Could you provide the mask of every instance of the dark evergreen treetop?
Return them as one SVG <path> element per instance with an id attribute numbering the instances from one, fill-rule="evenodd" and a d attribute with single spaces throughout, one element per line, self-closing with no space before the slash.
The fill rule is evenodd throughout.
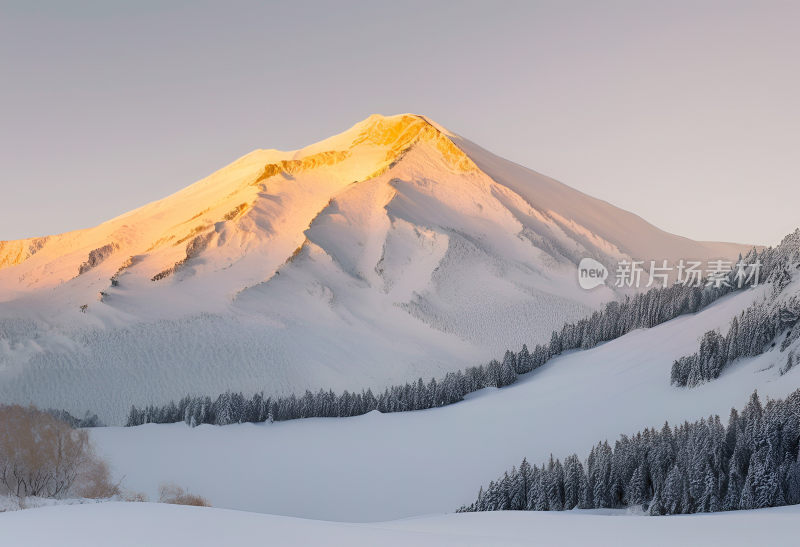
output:
<path id="1" fill-rule="evenodd" d="M 609 508 L 641 505 L 652 515 L 659 515 L 770 507 L 800 503 L 800 462 L 798 456 L 800 433 L 800 389 L 783 400 L 770 400 L 763 406 L 755 391 L 741 413 L 732 408 L 726 427 L 716 415 L 690 423 L 643 430 L 632 436 L 622 435 L 612 446 L 606 441 L 596 444 L 583 462 L 574 454 L 567 457 L 563 464 L 552 456 L 546 464 L 531 466 L 525 458 L 521 464 L 480 490 L 476 500 L 458 511 L 533 510 L 561 511 L 576 508 Z"/>
<path id="2" fill-rule="evenodd" d="M 763 301 L 757 302 L 732 319 L 726 336 L 716 331 L 709 331 L 703 336 L 697 353 L 677 359 L 672 366 L 670 382 L 676 386 L 692 387 L 717 378 L 727 365 L 739 358 L 759 355 L 777 345 L 777 339 L 783 334 L 780 351 L 784 351 L 800 337 L 800 300 L 797 295 L 785 293 L 794 273 L 800 266 L 800 231 L 796 231 L 784 239 L 778 247 L 764 250 L 760 254 L 766 281 L 770 286 Z M 790 351 L 780 373 L 785 373 L 794 366 L 796 358 Z"/>

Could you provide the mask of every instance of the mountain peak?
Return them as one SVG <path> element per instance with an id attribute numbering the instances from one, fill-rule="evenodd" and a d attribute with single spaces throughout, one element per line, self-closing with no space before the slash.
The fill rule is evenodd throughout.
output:
<path id="1" fill-rule="evenodd" d="M 37 386 L 31 399 L 43 406 L 68 408 L 70 395 L 89 374 L 107 387 L 91 400 L 92 408 L 115 416 L 117 393 L 131 400 L 178 397 L 185 393 L 267 386 L 294 392 L 312 386 L 313 378 L 324 378 L 326 387 L 353 389 L 352 378 L 369 378 L 377 383 L 440 374 L 524 343 L 544 342 L 564 320 L 574 320 L 615 295 L 610 286 L 587 293 L 576 283 L 576 266 L 583 257 L 593 257 L 610 268 L 620 259 L 735 257 L 742 247 L 695 242 L 662 232 L 636 216 L 492 154 L 417 114 L 372 115 L 340 134 L 296 151 L 262 150 L 252 152 L 183 190 L 92 228 L 33 240 L 0 243 L 0 334 L 12 339 L 0 351 L 0 369 L 7 362 L 21 371 L 17 381 L 0 386 L 0 400 L 14 401 L 30 392 L 14 386 Z M 56 384 L 36 381 L 41 370 L 64 370 Z M 230 383 L 223 385 L 215 374 L 224 358 Z M 138 378 L 171 378 L 170 382 L 129 382 L 133 370 Z M 148 355 L 147 363 L 131 360 L 134 355 Z M 347 364 L 332 372 L 330 362 Z"/>
<path id="2" fill-rule="evenodd" d="M 427 142 L 433 144 L 442 155 L 450 167 L 462 172 L 477 170 L 477 166 L 461 149 L 456 146 L 450 138 L 453 134 L 423 116 L 414 114 L 403 114 L 388 116 L 374 114 L 352 128 L 358 131 L 350 144 L 350 148 L 365 144 L 387 147 L 386 160 L 390 162 L 396 162 L 418 142 Z"/>

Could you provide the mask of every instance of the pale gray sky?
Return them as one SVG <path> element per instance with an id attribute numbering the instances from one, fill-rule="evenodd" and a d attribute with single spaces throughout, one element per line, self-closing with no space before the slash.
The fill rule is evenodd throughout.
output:
<path id="1" fill-rule="evenodd" d="M 339 132 L 372 113 L 420 112 L 498 154 L 636 213 L 664 229 L 693 238 L 773 243 L 800 224 L 800 32 L 800 2 L 675 1 L 581 2 L 209 2 L 101 1 L 45 2 L 0 0 L 0 241 L 88 227 L 188 185 L 255 148 L 296 148 Z"/>

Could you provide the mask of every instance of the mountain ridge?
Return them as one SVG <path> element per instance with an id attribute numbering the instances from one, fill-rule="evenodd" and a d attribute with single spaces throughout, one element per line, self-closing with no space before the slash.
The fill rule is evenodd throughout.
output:
<path id="1" fill-rule="evenodd" d="M 159 403 L 191 392 L 212 393 L 228 389 L 285 393 L 321 388 L 340 390 L 387 385 L 457 370 L 508 349 L 547 340 L 552 329 L 580 318 L 622 294 L 608 286 L 585 292 L 577 285 L 576 266 L 581 257 L 593 257 L 611 269 L 621 259 L 730 258 L 750 247 L 733 244 L 703 244 L 663 232 L 636 216 L 499 157 L 423 117 L 409 114 L 393 116 L 373 115 L 340 134 L 295 151 L 254 150 L 191 186 L 91 228 L 47 237 L 0 243 L 0 320 L 0 394 L 14 400 L 76 411 L 74 392 L 100 384 L 109 392 L 86 402 L 93 411 L 117 415 L 134 401 Z"/>
<path id="2" fill-rule="evenodd" d="M 49 241 L 69 235 L 83 233 L 128 217 L 142 210 L 180 196 L 189 190 L 202 185 L 218 174 L 232 168 L 256 155 L 270 157 L 290 157 L 266 163 L 263 174 L 253 181 L 253 186 L 278 174 L 290 175 L 302 170 L 340 162 L 350 154 L 347 150 L 327 149 L 321 152 L 307 153 L 326 145 L 341 144 L 342 138 L 351 134 L 358 128 L 360 134 L 348 145 L 348 149 L 366 141 L 376 142 L 383 145 L 394 144 L 387 154 L 387 164 L 378 169 L 385 169 L 402 157 L 418 140 L 428 138 L 436 141 L 442 151 L 467 170 L 479 169 L 493 178 L 492 170 L 479 167 L 462 148 L 476 148 L 474 144 L 450 132 L 424 116 L 415 114 L 403 114 L 388 116 L 373 114 L 347 131 L 304 148 L 291 151 L 281 151 L 274 149 L 257 149 L 237 159 L 204 179 L 160 199 L 151 202 L 104 222 L 97 226 L 55 234 L 16 240 L 0 241 L 0 269 L 18 265 L 39 252 Z M 590 199 L 616 209 L 613 204 L 568 187 L 562 183 L 530 169 L 519 166 L 535 176 L 541 177 Z M 728 242 L 695 241 L 700 244 L 720 244 L 743 249 L 750 245 Z M 633 213 L 628 213 L 663 233 L 668 234 Z M 694 241 L 686 237 L 669 235 L 688 241 Z M 498 157 L 482 148 L 481 150 L 496 158 Z M 373 178 L 377 172 L 365 178 Z"/>

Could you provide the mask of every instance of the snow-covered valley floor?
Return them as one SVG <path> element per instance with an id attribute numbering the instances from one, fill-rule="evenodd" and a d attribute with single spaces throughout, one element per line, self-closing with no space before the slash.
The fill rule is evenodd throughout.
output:
<path id="1" fill-rule="evenodd" d="M 182 424 L 92 429 L 92 436 L 101 454 L 108 458 L 117 476 L 124 476 L 124 486 L 155 499 L 161 482 L 173 482 L 209 499 L 213 506 L 272 514 L 338 521 L 382 521 L 424 514 L 449 512 L 474 499 L 478 489 L 525 457 L 539 464 L 552 453 L 561 458 L 575 451 L 583 459 L 595 442 L 663 424 L 697 419 L 715 412 L 726 418 L 731 407 L 741 408 L 754 388 L 763 396 L 781 397 L 800 386 L 800 374 L 795 370 L 782 377 L 771 364 L 777 351 L 730 366 L 718 380 L 694 389 L 674 388 L 669 383 L 670 366 L 675 358 L 694 352 L 705 330 L 726 327 L 731 317 L 750 304 L 759 292 L 753 290 L 724 298 L 697 315 L 684 316 L 653 329 L 637 331 L 591 350 L 575 352 L 555 359 L 511 387 L 484 390 L 455 405 L 423 411 L 381 415 L 375 412 L 357 418 L 307 419 L 272 424 L 188 427 Z"/>
<path id="2" fill-rule="evenodd" d="M 17 547 L 142 547 L 195 547 L 231 545 L 386 547 L 397 546 L 509 546 L 532 545 L 585 546 L 657 546 L 694 545 L 734 547 L 791 545 L 795 543 L 800 507 L 794 506 L 750 511 L 659 517 L 634 516 L 611 512 L 604 514 L 588 511 L 552 512 L 505 512 L 438 515 L 371 524 L 359 524 L 318 521 L 212 508 L 202 508 L 146 503 L 116 503 L 55 506 L 0 514 L 2 544 Z"/>

